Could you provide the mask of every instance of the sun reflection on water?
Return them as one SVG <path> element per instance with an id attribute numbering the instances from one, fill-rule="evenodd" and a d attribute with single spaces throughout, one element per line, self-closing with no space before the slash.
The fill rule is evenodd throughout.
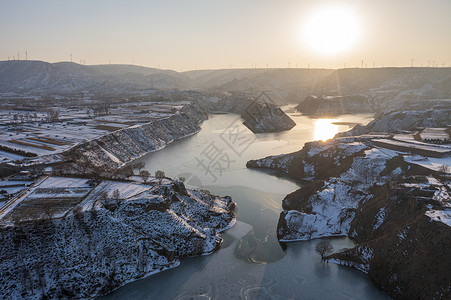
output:
<path id="1" fill-rule="evenodd" d="M 314 123 L 314 140 L 320 140 L 325 141 L 332 138 L 337 134 L 339 130 L 339 126 L 337 125 L 332 124 L 332 123 L 338 121 L 335 119 L 317 119 Z"/>

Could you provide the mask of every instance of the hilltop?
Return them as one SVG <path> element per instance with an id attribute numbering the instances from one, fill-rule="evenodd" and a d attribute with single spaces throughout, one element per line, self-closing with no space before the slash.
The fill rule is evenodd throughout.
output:
<path id="1" fill-rule="evenodd" d="M 442 99 L 451 98 L 451 68 L 412 68 L 338 69 L 239 69 L 197 70 L 181 72 L 131 65 L 84 65 L 68 62 L 51 63 L 40 61 L 1 61 L 0 66 L 0 96 L 44 95 L 48 94 L 67 95 L 85 92 L 106 95 L 124 94 L 151 89 L 178 89 L 182 90 L 195 89 L 211 92 L 240 92 L 255 95 L 263 91 L 271 92 L 276 104 L 299 103 L 311 94 L 331 96 L 350 96 L 363 95 L 370 98 L 382 110 L 403 107 L 406 101 L 425 99 Z"/>

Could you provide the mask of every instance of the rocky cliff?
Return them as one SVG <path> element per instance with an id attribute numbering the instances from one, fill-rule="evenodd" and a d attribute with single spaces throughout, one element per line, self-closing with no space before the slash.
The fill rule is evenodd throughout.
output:
<path id="1" fill-rule="evenodd" d="M 178 265 L 180 259 L 190 256 L 208 254 L 219 248 L 222 241 L 220 232 L 234 224 L 234 204 L 229 197 L 220 197 L 212 195 L 205 191 L 186 190 L 182 182 L 175 182 L 165 179 L 161 186 L 141 185 L 136 183 L 105 181 L 97 185 L 82 202 L 73 207 L 67 214 L 57 217 L 42 217 L 26 218 L 18 213 L 22 210 L 17 208 L 10 213 L 8 218 L 19 220 L 13 225 L 0 227 L 0 299 L 25 299 L 69 298 L 86 299 L 107 293 L 126 283 Z M 120 190 L 120 195 L 116 196 L 112 189 Z"/>
<path id="2" fill-rule="evenodd" d="M 288 115 L 275 105 L 267 103 L 260 103 L 253 100 L 250 105 L 242 112 L 241 116 L 244 120 L 243 124 L 250 129 L 253 133 L 273 132 L 277 132 L 292 129 L 296 124 Z"/>
<path id="3" fill-rule="evenodd" d="M 322 141 L 308 142 L 301 150 L 293 153 L 277 155 L 255 160 L 251 160 L 247 162 L 246 166 L 250 168 L 264 168 L 273 169 L 285 173 L 298 180 L 308 180 L 314 178 L 318 179 L 325 178 L 332 176 L 336 176 L 351 166 L 354 156 L 362 156 L 364 151 L 368 147 L 359 142 L 347 144 L 337 143 L 334 141 L 320 142 Z"/>
<path id="4" fill-rule="evenodd" d="M 330 256 L 334 261 L 340 264 L 352 266 L 369 274 L 377 284 L 395 298 L 408 299 L 449 299 L 451 295 L 451 285 L 449 279 L 449 267 L 451 263 L 449 255 L 451 247 L 450 197 L 449 182 L 432 177 L 409 177 L 394 183 L 373 187 L 368 201 L 361 202 L 357 208 L 348 233 L 358 243 L 358 247 Z"/>
<path id="5" fill-rule="evenodd" d="M 109 172 L 150 152 L 158 150 L 164 147 L 171 142 L 196 133 L 200 130 L 199 123 L 207 118 L 207 114 L 199 107 L 195 105 L 190 105 L 184 107 L 172 116 L 152 121 L 143 125 L 138 125 L 125 128 L 75 146 L 61 154 L 64 160 L 70 161 L 73 169 L 83 173 L 100 173 Z"/>

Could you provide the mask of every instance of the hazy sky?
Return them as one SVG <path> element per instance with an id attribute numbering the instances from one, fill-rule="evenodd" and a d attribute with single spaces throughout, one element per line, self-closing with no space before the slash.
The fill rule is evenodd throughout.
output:
<path id="1" fill-rule="evenodd" d="M 0 60 L 17 57 L 17 52 L 23 60 L 27 49 L 29 59 L 54 62 L 70 60 L 71 52 L 73 62 L 91 64 L 122 63 L 181 70 L 216 68 L 285 67 L 317 67 L 336 68 L 361 66 L 362 59 L 365 66 L 410 66 L 413 57 L 415 66 L 426 66 L 434 61 L 436 65 L 451 66 L 451 0 L 349 0 L 333 1 L 311 0 L 184 0 L 147 1 L 83 0 L 0 0 Z M 350 13 L 337 20 L 352 19 L 358 28 L 359 34 L 352 45 L 339 53 L 332 51 L 325 53 L 312 48 L 304 33 L 307 20 L 318 12 L 339 5 Z M 325 19 L 326 28 L 336 27 Z"/>

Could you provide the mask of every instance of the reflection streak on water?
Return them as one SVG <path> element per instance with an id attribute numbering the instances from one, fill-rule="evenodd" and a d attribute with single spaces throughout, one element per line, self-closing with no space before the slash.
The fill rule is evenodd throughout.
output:
<path id="1" fill-rule="evenodd" d="M 335 119 L 317 119 L 314 123 L 314 139 L 316 140 L 320 140 L 325 141 L 332 138 L 339 132 L 339 128 L 338 125 L 335 125 L 331 123 L 338 121 Z"/>

